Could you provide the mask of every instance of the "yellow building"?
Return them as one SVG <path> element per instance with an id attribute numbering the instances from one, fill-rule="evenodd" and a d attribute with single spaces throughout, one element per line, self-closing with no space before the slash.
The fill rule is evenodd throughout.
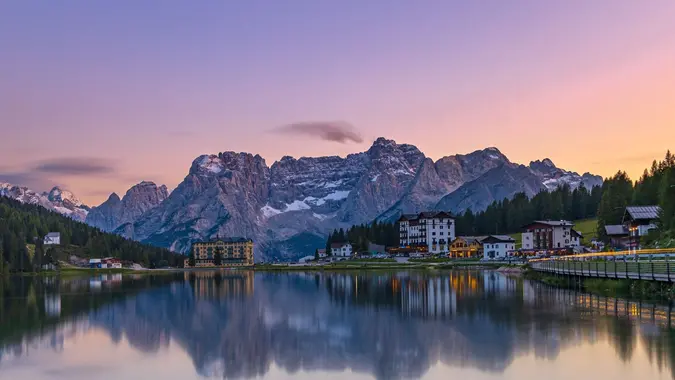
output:
<path id="1" fill-rule="evenodd" d="M 193 244 L 191 254 L 194 254 L 195 263 L 195 267 L 232 267 L 249 266 L 253 265 L 253 240 L 244 238 L 229 238 L 225 239 L 218 239 L 206 242 L 197 242 Z M 190 268 L 190 259 L 188 256 L 184 261 L 184 267 Z M 218 260 L 218 255 L 220 255 L 220 265 L 215 265 Z"/>
<path id="2" fill-rule="evenodd" d="M 459 236 L 452 241 L 450 248 L 449 257 L 454 258 L 474 258 L 483 256 L 483 246 L 481 240 L 485 237 L 463 236 Z"/>

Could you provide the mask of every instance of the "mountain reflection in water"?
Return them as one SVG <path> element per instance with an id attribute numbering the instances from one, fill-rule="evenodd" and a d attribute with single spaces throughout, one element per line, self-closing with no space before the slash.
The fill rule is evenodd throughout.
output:
<path id="1" fill-rule="evenodd" d="M 101 276 L 83 279 L 21 278 L 0 281 L 0 378 L 23 365 L 39 367 L 43 362 L 29 359 L 45 351 L 65 353 L 70 349 L 96 349 L 74 338 L 103 330 L 114 345 L 126 345 L 139 352 L 160 357 L 174 344 L 191 359 L 196 377 L 250 378 L 267 376 L 273 367 L 290 374 L 332 371 L 367 375 L 380 379 L 419 378 L 436 366 L 475 369 L 488 374 L 501 375 L 517 358 L 528 355 L 554 362 L 563 351 L 588 343 L 607 343 L 625 366 L 636 364 L 636 350 L 643 350 L 648 363 L 664 379 L 673 377 L 674 342 L 669 307 L 601 297 L 550 287 L 489 271 L 417 272 L 283 273 L 256 273 L 249 271 L 196 271 L 157 276 Z M 78 375 L 68 374 L 69 378 L 97 378 L 97 370 Z"/>

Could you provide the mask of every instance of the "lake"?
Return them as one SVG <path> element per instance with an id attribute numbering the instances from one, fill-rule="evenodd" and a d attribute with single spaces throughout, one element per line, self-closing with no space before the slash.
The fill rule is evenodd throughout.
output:
<path id="1" fill-rule="evenodd" d="M 88 278 L 16 278 L 0 280 L 0 379 L 199 379 L 203 378 L 322 379 L 544 379 L 548 380 L 587 379 L 674 379 L 675 342 L 669 306 L 594 296 L 571 290 L 558 289 L 491 271 L 283 273 L 204 270 L 152 276 L 105 275 Z"/>

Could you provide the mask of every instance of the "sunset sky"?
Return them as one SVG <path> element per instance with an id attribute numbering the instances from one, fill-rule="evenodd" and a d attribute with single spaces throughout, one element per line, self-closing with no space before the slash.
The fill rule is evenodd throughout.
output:
<path id="1" fill-rule="evenodd" d="M 301 156 L 340 155 L 366 150 L 378 135 L 414 145 L 434 159 L 495 145 L 515 163 L 548 157 L 565 169 L 609 176 L 621 168 L 637 179 L 642 170 L 675 146 L 675 0 L 449 1 L 406 0 L 170 1 L 5 0 L 0 2 L 0 180 L 44 190 L 52 184 L 62 184 L 92 206 L 101 202 L 113 191 L 120 193 L 141 180 L 152 180 L 173 188 L 182 180 L 196 155 L 230 150 L 260 153 L 270 164 L 284 155 Z M 316 136 L 288 133 L 288 124 L 334 121 L 350 123 L 363 140 L 327 141 Z"/>

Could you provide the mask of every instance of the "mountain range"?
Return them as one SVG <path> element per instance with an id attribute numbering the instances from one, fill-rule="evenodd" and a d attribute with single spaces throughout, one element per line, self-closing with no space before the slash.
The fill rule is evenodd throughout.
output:
<path id="1" fill-rule="evenodd" d="M 460 213 L 467 209 L 479 212 L 494 201 L 509 198 L 520 191 L 532 196 L 543 190 L 551 190 L 563 185 L 592 187 L 602 183 L 601 177 L 587 173 L 582 175 L 558 168 L 548 159 L 532 162 L 527 166 L 513 163 L 496 148 L 488 148 L 467 154 L 447 156 L 435 161 L 425 155 L 416 147 L 379 137 L 367 151 L 348 155 L 343 158 L 336 156 L 295 158 L 286 156 L 269 166 L 261 156 L 248 153 L 225 152 L 196 157 L 185 178 L 170 194 L 165 186 L 144 182 L 134 186 L 121 198 L 114 193 L 102 204 L 90 210 L 70 194 L 57 188 L 48 194 L 39 194 L 15 186 L 8 190 L 0 186 L 0 193 L 27 202 L 38 203 L 104 230 L 114 232 L 136 240 L 168 248 L 180 252 L 187 252 L 192 242 L 219 236 L 244 236 L 256 240 L 256 260 L 294 259 L 325 245 L 325 235 L 334 228 L 345 228 L 377 219 L 389 221 L 397 220 L 400 214 L 435 209 Z"/>
<path id="2" fill-rule="evenodd" d="M 25 187 L 0 182 L 0 196 L 12 198 L 24 203 L 40 205 L 46 208 L 72 218 L 73 219 L 84 222 L 91 208 L 83 204 L 83 203 L 69 191 L 64 190 L 57 186 L 52 188 L 51 191 L 39 193 Z"/>

